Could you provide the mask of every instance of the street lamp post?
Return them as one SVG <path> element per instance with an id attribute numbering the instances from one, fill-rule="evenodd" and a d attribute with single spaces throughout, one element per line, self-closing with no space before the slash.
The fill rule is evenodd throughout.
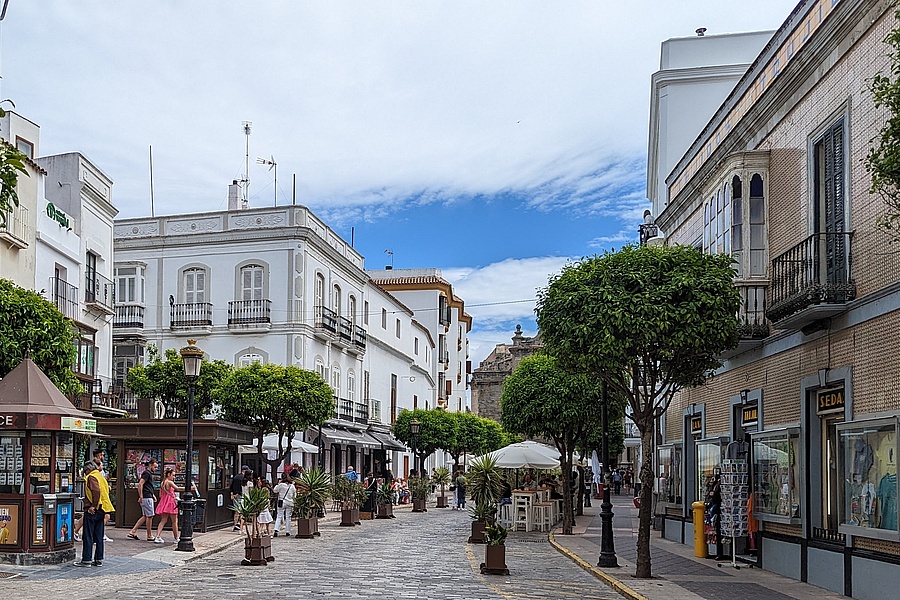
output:
<path id="1" fill-rule="evenodd" d="M 195 549 L 193 543 L 193 518 L 195 507 L 192 492 L 193 483 L 192 468 L 193 433 L 194 423 L 194 384 L 200 373 L 203 351 L 196 346 L 196 340 L 188 340 L 188 345 L 180 350 L 180 354 L 183 360 L 184 372 L 188 385 L 187 443 L 186 441 L 187 450 L 185 466 L 185 482 L 181 505 L 182 509 L 182 517 L 181 534 L 176 549 L 178 551 L 193 552 Z"/>
<path id="2" fill-rule="evenodd" d="M 601 528 L 600 551 L 598 566 L 607 568 L 618 567 L 614 546 L 613 529 L 613 517 L 610 487 L 611 478 L 610 476 L 609 439 L 608 391 L 606 381 L 602 382 L 601 395 L 602 443 L 601 452 L 603 465 L 604 483 L 600 514 L 601 520 Z"/>
<path id="3" fill-rule="evenodd" d="M 417 438 L 420 432 L 420 423 L 417 419 L 413 419 L 410 424 L 410 430 L 412 439 L 413 461 L 413 469 L 417 476 L 422 476 L 419 474 L 418 465 Z"/>

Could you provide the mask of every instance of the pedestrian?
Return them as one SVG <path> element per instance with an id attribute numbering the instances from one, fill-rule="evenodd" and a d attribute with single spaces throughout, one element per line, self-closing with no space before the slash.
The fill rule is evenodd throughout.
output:
<path id="1" fill-rule="evenodd" d="M 230 497 L 233 505 L 239 505 L 242 499 L 244 479 L 245 474 L 249 471 L 249 467 L 242 464 L 240 473 L 235 474 L 232 480 L 230 488 Z M 240 516 L 238 511 L 234 511 L 234 518 L 233 531 L 240 531 Z"/>
<path id="2" fill-rule="evenodd" d="M 153 541 L 158 544 L 163 544 L 162 532 L 168 520 L 171 523 L 175 543 L 179 540 L 178 521 L 177 517 L 178 513 L 177 502 L 175 492 L 183 492 L 184 488 L 177 487 L 174 481 L 174 469 L 171 467 L 165 467 L 163 475 L 163 479 L 160 486 L 159 498 L 159 502 L 156 508 L 156 514 L 160 516 L 160 520 L 157 527 L 156 535 Z"/>
<path id="3" fill-rule="evenodd" d="M 466 494 L 466 480 L 461 471 L 458 471 L 455 478 L 456 492 L 456 510 L 465 510 Z"/>
<path id="4" fill-rule="evenodd" d="M 345 475 L 350 481 L 354 483 L 358 481 L 359 477 L 355 470 L 354 466 L 349 466 L 347 471 Z"/>
<path id="5" fill-rule="evenodd" d="M 153 542 L 155 538 L 153 534 L 153 521 L 155 513 L 155 492 L 153 482 L 153 476 L 158 466 L 157 459 L 151 458 L 144 464 L 145 468 L 141 474 L 138 486 L 138 500 L 142 511 L 142 515 L 127 535 L 128 538 L 138 540 L 137 531 L 143 523 L 146 525 L 147 537 L 147 541 Z"/>
<path id="6" fill-rule="evenodd" d="M 76 566 L 85 567 L 89 566 L 100 567 L 104 558 L 105 514 L 114 510 L 109 495 L 109 487 L 106 478 L 101 475 L 93 462 L 86 464 L 82 471 L 85 476 L 85 486 L 86 504 L 83 528 L 83 537 L 82 558 L 80 562 L 75 562 Z"/>
<path id="7" fill-rule="evenodd" d="M 280 481 L 273 490 L 276 500 L 276 518 L 274 524 L 274 532 L 273 537 L 278 537 L 283 523 L 285 527 L 285 535 L 291 536 L 291 523 L 296 492 L 296 488 L 290 475 L 288 474 L 283 474 Z"/>
<path id="8" fill-rule="evenodd" d="M 303 467 L 302 467 L 296 462 L 294 462 L 291 467 L 289 474 L 289 477 L 293 480 L 298 478 L 302 476 L 304 471 Z"/>
<path id="9" fill-rule="evenodd" d="M 267 506 L 261 510 L 256 519 L 258 525 L 263 525 L 266 536 L 271 534 L 271 524 L 273 523 L 273 519 L 270 508 Z M 268 497 L 271 499 L 273 495 L 271 486 L 269 482 L 261 477 L 257 477 L 254 485 L 258 488 L 266 490 L 268 493 Z"/>
<path id="10" fill-rule="evenodd" d="M 109 479 L 109 476 L 105 469 L 103 464 L 105 456 L 105 450 L 98 448 L 92 452 L 93 461 L 104 478 Z M 80 533 L 83 526 L 84 516 L 84 515 L 75 523 L 73 537 L 75 541 L 83 541 Z M 106 513 L 105 516 L 104 529 L 108 524 L 111 517 L 111 513 Z M 113 540 L 104 534 L 104 542 L 113 542 Z"/>
<path id="11" fill-rule="evenodd" d="M 613 480 L 614 494 L 619 495 L 621 491 L 622 481 L 622 476 L 619 470 L 613 471 Z"/>

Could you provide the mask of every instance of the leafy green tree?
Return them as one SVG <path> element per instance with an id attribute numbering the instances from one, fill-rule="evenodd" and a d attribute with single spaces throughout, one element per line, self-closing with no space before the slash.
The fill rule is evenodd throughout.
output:
<path id="1" fill-rule="evenodd" d="M 878 226 L 885 231 L 895 240 L 900 238 L 900 26 L 896 26 L 888 34 L 884 42 L 890 46 L 891 65 L 889 74 L 879 72 L 869 82 L 869 88 L 873 97 L 874 107 L 887 110 L 887 118 L 877 138 L 878 144 L 869 150 L 864 162 L 866 168 L 871 176 L 870 193 L 880 195 L 885 203 L 888 211 L 878 219 Z M 900 20 L 900 7 L 895 12 L 895 18 Z"/>
<path id="2" fill-rule="evenodd" d="M 392 428 L 394 436 L 413 450 L 413 438 L 410 425 L 413 420 L 418 420 L 420 429 L 415 441 L 416 463 L 421 467 L 424 463 L 426 458 L 438 450 L 448 448 L 456 445 L 455 437 L 456 431 L 452 417 L 448 417 L 450 413 L 438 408 L 424 409 L 404 410 L 399 413 Z"/>
<path id="3" fill-rule="evenodd" d="M 13 208 L 19 205 L 17 190 L 18 176 L 22 174 L 28 175 L 25 165 L 26 156 L 14 146 L 5 141 L 0 140 L 0 228 L 7 226 L 7 216 Z M 5 117 L 6 111 L 0 107 L 0 117 Z M 13 103 L 9 100 L 3 100 L 0 104 L 7 102 Z"/>
<path id="4" fill-rule="evenodd" d="M 167 349 L 162 358 L 158 349 L 152 344 L 147 347 L 148 357 L 146 364 L 136 366 L 130 369 L 126 377 L 126 388 L 137 397 L 156 399 L 164 403 L 167 418 L 186 418 L 188 401 L 188 382 L 185 376 L 182 358 L 177 350 Z M 209 415 L 213 408 L 213 391 L 233 368 L 222 360 L 209 361 L 204 358 L 201 364 L 200 374 L 194 385 L 195 415 L 199 417 Z"/>
<path id="5" fill-rule="evenodd" d="M 600 426 L 601 411 L 600 390 L 597 380 L 563 369 L 557 360 L 548 355 L 540 353 L 523 358 L 512 374 L 505 380 L 501 401 L 501 411 L 504 428 L 531 437 L 543 437 L 553 441 L 561 457 L 564 511 L 563 534 L 571 534 L 574 521 L 570 473 L 572 469 L 573 455 L 577 444 L 587 436 L 587 432 Z"/>
<path id="6" fill-rule="evenodd" d="M 741 298 L 733 283 L 732 257 L 725 255 L 707 255 L 687 246 L 659 247 L 629 245 L 616 252 L 610 252 L 567 265 L 538 295 L 537 318 L 545 348 L 569 367 L 606 381 L 611 394 L 621 394 L 630 403 L 631 416 L 642 436 L 641 500 L 636 577 L 651 578 L 650 529 L 653 476 L 653 435 L 657 420 L 664 414 L 675 394 L 687 387 L 700 385 L 721 365 L 720 354 L 738 343 L 737 316 Z"/>
<path id="7" fill-rule="evenodd" d="M 5 279 L 0 279 L 0 377 L 4 377 L 28 355 L 65 395 L 73 396 L 84 390 L 72 370 L 76 357 L 74 335 L 70 321 L 51 303 L 35 292 L 24 289 Z"/>
<path id="8" fill-rule="evenodd" d="M 257 439 L 257 452 L 263 456 L 263 437 L 271 433 L 277 434 L 278 447 L 274 459 L 265 459 L 275 475 L 289 453 L 296 432 L 324 423 L 333 413 L 333 390 L 317 373 L 292 366 L 254 363 L 248 366 L 234 369 L 223 379 L 213 394 L 219 405 L 221 415 L 224 419 L 252 428 Z"/>
<path id="9" fill-rule="evenodd" d="M 497 449 L 502 446 L 503 436 L 502 426 L 495 421 L 468 412 L 447 412 L 446 416 L 454 428 L 454 434 L 449 439 L 444 449 L 453 457 L 455 466 L 458 468 L 461 457 L 466 453 L 480 455 Z"/>

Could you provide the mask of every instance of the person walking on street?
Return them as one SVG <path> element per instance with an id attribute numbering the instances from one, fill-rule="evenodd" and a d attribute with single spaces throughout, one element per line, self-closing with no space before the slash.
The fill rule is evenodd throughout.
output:
<path id="1" fill-rule="evenodd" d="M 465 510 L 466 494 L 466 480 L 462 473 L 458 471 L 455 479 L 456 491 L 456 510 Z"/>
<path id="2" fill-rule="evenodd" d="M 102 476 L 108 480 L 109 476 L 104 468 L 103 463 L 105 455 L 105 450 L 97 448 L 93 452 L 93 461 L 96 465 L 98 470 Z M 75 523 L 73 537 L 74 541 L 82 541 L 81 531 L 83 526 L 84 516 L 83 516 Z M 108 525 L 111 517 L 111 513 L 106 513 L 105 517 L 104 528 Z M 114 541 L 104 534 L 104 542 L 109 543 Z"/>
<path id="3" fill-rule="evenodd" d="M 105 515 L 114 511 L 109 495 L 109 487 L 105 477 L 100 474 L 95 464 L 91 462 L 84 465 L 86 504 L 83 528 L 83 537 L 82 560 L 75 565 L 82 567 L 92 566 L 97 567 L 102 566 L 104 555 Z"/>
<path id="4" fill-rule="evenodd" d="M 230 488 L 230 498 L 232 502 L 232 505 L 239 505 L 241 501 L 243 492 L 244 478 L 249 470 L 248 465 L 242 465 L 240 474 L 239 472 L 233 477 Z M 240 531 L 240 516 L 238 511 L 234 511 L 234 520 L 233 531 Z"/>
<path id="5" fill-rule="evenodd" d="M 349 466 L 347 471 L 345 475 L 351 482 L 355 483 L 359 481 L 359 477 L 355 470 L 354 466 Z"/>
<path id="6" fill-rule="evenodd" d="M 159 502 L 156 508 L 156 514 L 160 516 L 160 520 L 157 527 L 156 535 L 153 541 L 158 544 L 163 544 L 162 532 L 168 520 L 171 522 L 174 538 L 174 542 L 178 542 L 179 538 L 178 521 L 178 512 L 176 496 L 175 492 L 183 492 L 184 488 L 178 487 L 174 482 L 174 470 L 171 466 L 164 469 L 163 479 L 160 486 L 160 495 Z"/>
<path id="7" fill-rule="evenodd" d="M 146 525 L 147 537 L 147 541 L 153 542 L 155 538 L 153 534 L 153 521 L 155 513 L 155 492 L 153 484 L 153 475 L 158 467 L 158 463 L 156 459 L 152 458 L 145 464 L 145 470 L 142 472 L 138 486 L 138 499 L 142 511 L 142 515 L 127 535 L 128 538 L 138 540 L 137 531 L 143 523 Z"/>
<path id="8" fill-rule="evenodd" d="M 273 492 L 276 497 L 276 518 L 274 524 L 274 532 L 273 537 L 278 537 L 283 523 L 285 527 L 285 535 L 291 536 L 291 523 L 296 492 L 296 487 L 289 474 L 283 474 L 279 483 L 274 487 Z"/>

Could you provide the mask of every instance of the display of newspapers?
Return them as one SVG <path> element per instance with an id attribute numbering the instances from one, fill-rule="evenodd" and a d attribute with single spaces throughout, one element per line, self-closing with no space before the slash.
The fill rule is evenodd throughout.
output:
<path id="1" fill-rule="evenodd" d="M 749 520 L 748 509 L 749 480 L 747 463 L 741 460 L 726 459 L 722 462 L 720 485 L 722 499 L 721 512 L 721 529 L 723 537 L 734 538 L 748 535 L 748 524 Z"/>

